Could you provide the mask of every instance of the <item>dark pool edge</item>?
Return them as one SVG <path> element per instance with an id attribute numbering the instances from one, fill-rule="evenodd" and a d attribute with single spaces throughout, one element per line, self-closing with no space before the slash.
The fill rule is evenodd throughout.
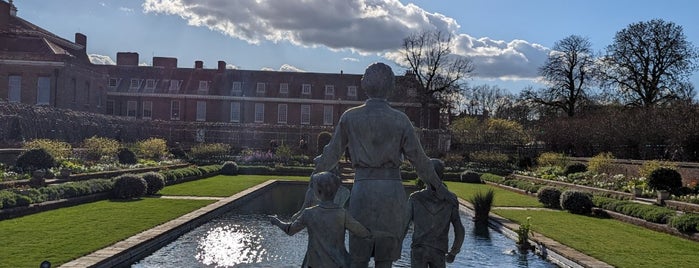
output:
<path id="1" fill-rule="evenodd" d="M 184 234 L 210 220 L 219 216 L 233 208 L 265 193 L 280 183 L 300 183 L 273 180 L 269 180 L 231 196 L 186 214 L 182 216 L 130 237 L 105 248 L 98 250 L 87 255 L 71 261 L 60 266 L 65 268 L 104 267 L 130 267 L 133 263 L 146 257 L 158 249 L 168 244 Z"/>

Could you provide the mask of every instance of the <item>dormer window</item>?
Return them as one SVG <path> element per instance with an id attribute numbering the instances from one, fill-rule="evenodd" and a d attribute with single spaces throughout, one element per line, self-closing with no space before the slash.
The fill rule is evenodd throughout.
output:
<path id="1" fill-rule="evenodd" d="M 117 78 L 110 78 L 108 82 L 108 87 L 109 87 L 113 88 L 118 86 L 119 79 Z"/>
<path id="2" fill-rule="evenodd" d="M 347 96 L 350 97 L 356 97 L 357 95 L 357 86 L 348 86 L 347 91 Z"/>
<path id="3" fill-rule="evenodd" d="M 266 86 L 265 83 L 257 83 L 256 88 L 256 93 L 261 94 L 265 94 L 265 90 Z"/>
<path id="4" fill-rule="evenodd" d="M 139 89 L 140 88 L 141 80 L 139 79 L 131 79 L 130 82 L 130 89 L 135 90 Z"/>
<path id="5" fill-rule="evenodd" d="M 325 95 L 328 96 L 334 96 L 334 85 L 325 85 Z"/>
<path id="6" fill-rule="evenodd" d="M 204 94 L 208 93 L 209 85 L 208 81 L 199 81 L 199 85 L 198 90 L 200 94 Z"/>
<path id="7" fill-rule="evenodd" d="M 170 84 L 169 89 L 170 92 L 178 92 L 180 87 L 180 80 L 170 80 Z"/>
<path id="8" fill-rule="evenodd" d="M 242 93 L 242 87 L 241 82 L 233 82 L 232 85 L 231 91 L 231 95 L 236 96 L 240 96 Z"/>
<path id="9" fill-rule="evenodd" d="M 155 89 L 156 85 L 156 80 L 154 79 L 147 79 L 146 82 L 144 89 L 144 91 L 151 92 Z"/>
<path id="10" fill-rule="evenodd" d="M 288 83 L 281 83 L 279 89 L 279 93 L 282 94 L 288 94 Z"/>
<path id="11" fill-rule="evenodd" d="M 311 93 L 311 85 L 309 84 L 304 84 L 302 85 L 302 89 L 301 93 L 304 95 L 310 95 Z"/>

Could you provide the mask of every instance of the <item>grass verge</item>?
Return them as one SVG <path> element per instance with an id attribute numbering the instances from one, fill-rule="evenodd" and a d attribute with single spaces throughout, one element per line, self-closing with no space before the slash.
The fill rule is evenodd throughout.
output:
<path id="1" fill-rule="evenodd" d="M 209 200 L 182 200 L 145 198 L 140 200 L 130 201 L 102 201 L 48 211 L 18 218 L 0 221 L 0 236 L 3 240 L 0 244 L 0 267 L 38 267 L 43 260 L 48 260 L 56 267 L 66 262 L 97 250 L 190 212 L 214 202 Z"/>
<path id="2" fill-rule="evenodd" d="M 494 208 L 492 212 L 520 223 L 526 221 L 526 217 L 532 217 L 532 230 L 616 267 L 696 267 L 699 262 L 699 243 L 622 222 L 612 219 L 606 219 L 577 215 L 562 211 L 524 210 L 511 210 Z"/>
<path id="3" fill-rule="evenodd" d="M 454 193 L 459 197 L 465 200 L 468 200 L 478 192 L 484 193 L 491 189 L 494 191 L 494 198 L 493 207 L 544 207 L 535 197 L 528 196 L 485 184 L 479 184 L 455 182 L 446 181 L 449 190 Z"/>
<path id="4" fill-rule="evenodd" d="M 159 194 L 163 195 L 180 196 L 199 196 L 222 197 L 227 197 L 268 180 L 274 179 L 308 181 L 310 177 L 302 176 L 282 176 L 260 175 L 240 175 L 234 176 L 218 175 L 212 177 L 184 183 L 168 186 L 161 190 Z"/>

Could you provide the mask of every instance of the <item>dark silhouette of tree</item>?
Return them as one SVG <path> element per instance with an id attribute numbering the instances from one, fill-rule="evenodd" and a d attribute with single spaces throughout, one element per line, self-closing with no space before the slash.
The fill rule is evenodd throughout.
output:
<path id="1" fill-rule="evenodd" d="M 462 102 L 462 107 L 463 109 L 462 114 L 471 115 L 486 115 L 493 116 L 498 113 L 498 110 L 503 107 L 510 104 L 515 97 L 515 96 L 506 89 L 498 87 L 497 85 L 493 86 L 486 84 L 482 84 L 471 87 L 468 87 L 465 91 Z"/>
<path id="2" fill-rule="evenodd" d="M 426 118 L 428 115 L 425 111 L 429 103 L 436 101 L 442 106 L 447 106 L 452 107 L 453 103 L 447 103 L 454 99 L 454 94 L 461 94 L 463 81 L 470 76 L 474 69 L 474 66 L 471 60 L 463 56 L 453 55 L 451 49 L 453 45 L 452 35 L 444 33 L 440 31 L 425 31 L 413 34 L 403 40 L 402 55 L 409 66 L 409 70 L 414 74 L 422 89 L 418 91 L 418 98 L 422 106 L 420 120 L 420 126 L 425 126 L 427 122 Z"/>
<path id="3" fill-rule="evenodd" d="M 613 44 L 607 47 L 602 70 L 603 78 L 605 82 L 613 91 L 621 103 L 632 106 L 639 106 L 648 107 L 665 103 L 672 100 L 691 98 L 694 94 L 693 87 L 688 81 L 688 77 L 698 68 L 695 62 L 699 55 L 696 48 L 686 39 L 681 26 L 659 19 L 631 24 L 624 29 L 616 33 Z"/>
<path id="4" fill-rule="evenodd" d="M 589 88 L 593 81 L 594 77 L 594 69 L 595 62 L 589 39 L 581 36 L 571 35 L 555 43 L 544 65 L 539 69 L 539 73 L 548 84 L 547 88 L 537 90 L 527 89 L 524 91 L 524 98 L 541 105 L 547 106 L 556 110 L 562 110 L 570 117 L 574 116 L 576 112 L 580 107 L 588 98 L 589 92 Z"/>

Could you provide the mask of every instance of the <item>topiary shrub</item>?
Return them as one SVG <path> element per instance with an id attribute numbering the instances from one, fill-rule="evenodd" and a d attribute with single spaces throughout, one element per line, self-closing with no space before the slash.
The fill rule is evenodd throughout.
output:
<path id="1" fill-rule="evenodd" d="M 123 199 L 128 199 L 139 198 L 145 195 L 147 190 L 147 184 L 145 180 L 138 176 L 133 174 L 126 174 L 118 176 L 114 179 L 115 183 L 112 192 L 114 198 Z"/>
<path id="2" fill-rule="evenodd" d="M 155 194 L 159 191 L 164 188 L 165 184 L 165 176 L 159 173 L 155 172 L 148 172 L 143 174 L 142 173 L 141 178 L 146 181 L 147 187 L 146 194 L 150 195 L 154 195 Z"/>
<path id="3" fill-rule="evenodd" d="M 462 172 L 460 175 L 460 180 L 461 182 L 470 183 L 483 183 L 482 179 L 481 181 L 481 176 L 479 173 L 467 170 L 467 171 Z"/>
<path id="4" fill-rule="evenodd" d="M 651 172 L 650 176 L 647 183 L 650 188 L 656 190 L 664 190 L 673 192 L 679 189 L 682 185 L 682 179 L 680 174 L 675 170 L 670 168 L 662 167 Z"/>
<path id="5" fill-rule="evenodd" d="M 41 148 L 27 150 L 18 156 L 15 167 L 23 171 L 31 171 L 39 169 L 48 169 L 55 166 L 55 161 L 54 157 L 49 154 L 45 149 Z"/>
<path id="6" fill-rule="evenodd" d="M 561 191 L 554 187 L 546 186 L 541 188 L 537 191 L 537 195 L 538 201 L 546 207 L 550 208 L 559 209 L 560 207 Z"/>
<path id="7" fill-rule="evenodd" d="M 586 172 L 587 171 L 587 167 L 585 164 L 581 163 L 574 163 L 572 164 L 566 165 L 564 173 L 566 175 L 576 173 Z"/>
<path id="8" fill-rule="evenodd" d="M 226 175 L 237 175 L 238 173 L 238 166 L 236 162 L 230 161 L 225 161 L 221 168 L 221 174 Z"/>
<path id="9" fill-rule="evenodd" d="M 591 196 L 587 193 L 575 190 L 566 190 L 561 194 L 560 199 L 560 207 L 563 209 L 575 214 L 587 215 L 590 214 L 594 205 Z"/>
<path id="10" fill-rule="evenodd" d="M 118 159 L 119 163 L 129 165 L 136 164 L 137 162 L 136 154 L 134 152 L 127 148 L 121 148 L 117 154 Z"/>
<path id="11" fill-rule="evenodd" d="M 317 137 L 317 152 L 318 154 L 322 154 L 324 147 L 329 143 L 332 138 L 332 134 L 330 132 L 324 131 L 322 132 L 320 132 Z"/>

